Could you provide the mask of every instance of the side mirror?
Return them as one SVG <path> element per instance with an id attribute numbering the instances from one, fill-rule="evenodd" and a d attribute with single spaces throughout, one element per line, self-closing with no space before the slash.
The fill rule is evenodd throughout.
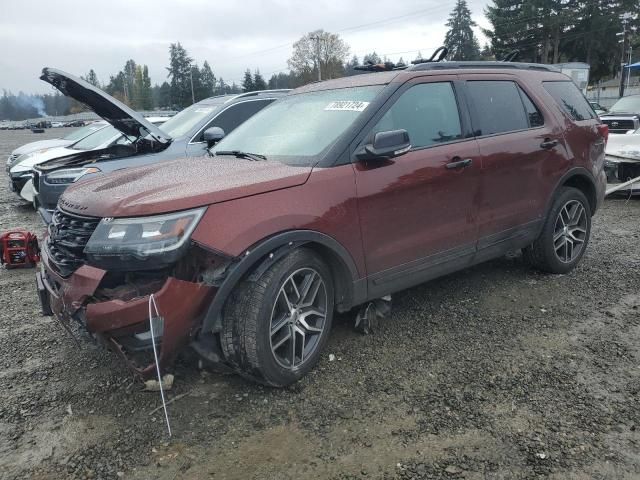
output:
<path id="1" fill-rule="evenodd" d="M 226 135 L 223 129 L 219 127 L 210 127 L 204 131 L 204 139 L 207 144 L 209 148 L 219 142 Z"/>
<path id="2" fill-rule="evenodd" d="M 405 154 L 411 149 L 411 145 L 408 132 L 403 129 L 398 130 L 388 131 L 375 133 L 372 143 L 365 145 L 362 151 L 358 152 L 357 157 L 362 160 L 368 160 L 380 158 L 393 158 Z"/>

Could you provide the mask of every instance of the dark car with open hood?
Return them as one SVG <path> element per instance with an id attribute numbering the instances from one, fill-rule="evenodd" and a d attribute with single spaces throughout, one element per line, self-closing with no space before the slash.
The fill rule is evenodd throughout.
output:
<path id="1" fill-rule="evenodd" d="M 236 95 L 224 95 L 207 98 L 183 110 L 157 127 L 126 105 L 85 81 L 70 74 L 56 69 L 44 68 L 40 78 L 70 97 L 84 104 L 124 134 L 128 142 L 118 142 L 105 148 L 85 151 L 59 157 L 40 164 L 34 168 L 33 181 L 35 192 L 35 203 L 45 223 L 49 223 L 59 198 L 69 185 L 129 167 L 154 164 L 174 159 L 205 155 L 208 148 L 257 112 L 280 97 L 287 94 L 290 90 L 266 90 Z"/>
<path id="2" fill-rule="evenodd" d="M 44 311 L 65 323 L 76 321 L 124 357 L 135 370 L 146 376 L 153 372 L 150 310 L 162 369 L 167 367 L 182 346 L 190 345 L 204 361 L 275 387 L 290 384 L 308 372 L 318 361 L 329 336 L 333 315 L 439 276 L 521 249 L 532 265 L 546 272 L 565 273 L 576 267 L 588 245 L 592 217 L 603 199 L 606 180 L 603 169 L 607 129 L 569 78 L 547 65 L 499 62 L 425 62 L 403 69 L 372 65 L 383 71 L 316 83 L 299 88 L 253 116 L 215 146 L 210 155 L 118 172 L 72 186 L 61 197 L 42 247 L 42 270 L 36 277 Z M 159 313 L 150 309 L 152 295 Z M 151 143 L 166 141 L 161 135 Z"/>

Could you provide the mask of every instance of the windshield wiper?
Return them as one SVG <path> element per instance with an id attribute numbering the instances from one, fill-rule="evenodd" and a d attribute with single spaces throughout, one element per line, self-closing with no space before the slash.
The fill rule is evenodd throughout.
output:
<path id="1" fill-rule="evenodd" d="M 216 151 L 214 155 L 229 155 L 234 156 L 238 158 L 248 159 L 254 161 L 258 161 L 267 160 L 267 157 L 263 155 L 246 152 L 241 151 L 237 150 L 231 150 L 229 151 Z"/>

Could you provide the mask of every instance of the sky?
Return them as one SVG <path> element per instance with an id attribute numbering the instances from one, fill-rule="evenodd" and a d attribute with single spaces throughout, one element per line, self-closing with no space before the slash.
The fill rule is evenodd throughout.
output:
<path id="1" fill-rule="evenodd" d="M 419 51 L 426 57 L 442 44 L 447 29 L 445 24 L 456 0 L 312 0 L 251 0 L 221 2 L 209 0 L 110 0 L 106 2 L 59 0 L 36 0 L 20 1 L 2 0 L 0 19 L 0 90 L 31 93 L 48 93 L 53 88 L 38 79 L 42 67 L 55 67 L 76 75 L 84 75 L 93 67 L 101 82 L 108 82 L 109 76 L 118 72 L 130 58 L 149 67 L 152 84 L 166 81 L 169 43 L 180 42 L 199 66 L 207 59 L 217 78 L 222 77 L 226 83 L 241 83 L 244 71 L 258 69 L 267 80 L 274 72 L 287 71 L 287 60 L 291 55 L 293 43 L 306 33 L 320 28 L 340 35 L 350 47 L 350 54 L 360 57 L 374 50 L 394 61 L 402 56 L 406 60 L 414 59 Z M 483 28 L 489 25 L 482 11 L 488 0 L 468 0 L 473 19 Z M 486 40 L 477 27 L 476 33 L 482 45 Z"/>

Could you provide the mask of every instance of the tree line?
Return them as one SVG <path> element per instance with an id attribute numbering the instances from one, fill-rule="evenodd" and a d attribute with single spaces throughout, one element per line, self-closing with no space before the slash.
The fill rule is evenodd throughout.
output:
<path id="1" fill-rule="evenodd" d="M 489 40 L 482 48 L 474 32 L 477 27 L 465 0 L 457 0 L 446 23 L 447 29 L 443 44 L 449 49 L 447 60 L 500 60 L 517 50 L 517 60 L 540 63 L 585 62 L 591 64 L 591 81 L 611 78 L 619 74 L 623 58 L 627 61 L 631 51 L 640 51 L 640 17 L 636 0 L 494 0 L 483 10 L 491 28 L 481 29 Z M 259 69 L 246 68 L 241 85 L 226 83 L 222 77 L 217 77 L 206 59 L 200 67 L 179 42 L 170 45 L 166 80 L 152 86 L 147 65 L 137 63 L 132 58 L 126 61 L 124 67 L 103 85 L 92 68 L 83 78 L 137 110 L 168 109 L 178 110 L 210 96 L 268 89 L 294 88 L 321 79 L 337 78 L 362 73 L 354 68 L 361 64 L 390 62 L 386 56 L 371 52 L 359 59 L 356 55 L 350 56 L 350 46 L 338 35 L 321 29 L 306 34 L 293 44 L 287 71 L 273 72 L 267 81 Z M 82 107 L 59 94 L 43 95 L 12 94 L 5 91 L 0 101 L 0 119 L 23 119 L 45 114 L 51 115 L 72 113 Z M 401 57 L 394 65 L 406 65 Z M 423 57 L 419 51 L 416 60 Z"/>

